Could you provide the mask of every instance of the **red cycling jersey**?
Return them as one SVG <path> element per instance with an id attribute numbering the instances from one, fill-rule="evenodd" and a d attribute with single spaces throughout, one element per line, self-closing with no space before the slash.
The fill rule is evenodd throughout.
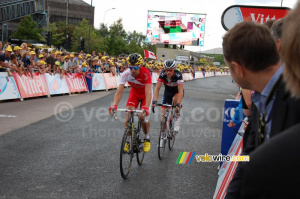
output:
<path id="1" fill-rule="evenodd" d="M 145 95 L 145 85 L 148 84 L 152 84 L 152 81 L 151 74 L 148 69 L 144 68 L 146 67 L 141 67 L 140 69 L 140 73 L 135 77 L 132 76 L 129 68 L 122 73 L 121 77 L 120 84 L 125 84 L 127 81 L 131 88 L 131 92 L 133 92 L 139 95 Z"/>
<path id="2" fill-rule="evenodd" d="M 151 84 L 152 86 L 152 79 L 151 74 L 148 69 L 144 68 L 146 67 L 141 67 L 140 69 L 140 73 L 135 77 L 132 76 L 129 68 L 122 73 L 120 83 L 125 85 L 126 81 L 131 87 L 131 88 L 129 96 L 127 103 L 127 106 L 134 106 L 136 109 L 138 106 L 139 102 L 141 102 L 141 106 L 145 106 L 146 102 L 145 89 L 146 84 Z"/>

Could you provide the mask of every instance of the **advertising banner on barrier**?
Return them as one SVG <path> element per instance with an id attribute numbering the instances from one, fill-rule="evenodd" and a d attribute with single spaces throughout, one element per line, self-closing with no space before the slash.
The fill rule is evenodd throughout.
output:
<path id="1" fill-rule="evenodd" d="M 185 81 L 189 81 L 193 79 L 192 74 L 188 73 L 182 73 L 183 77 L 184 82 Z"/>
<path id="2" fill-rule="evenodd" d="M 93 91 L 96 90 L 106 90 L 106 88 L 104 78 L 102 73 L 95 73 L 93 77 L 92 85 L 92 89 Z"/>
<path id="3" fill-rule="evenodd" d="M 219 171 L 219 176 L 216 188 L 213 199 L 223 199 L 225 196 L 229 185 L 235 173 L 238 162 L 236 161 L 233 161 L 229 162 L 224 162 L 221 167 Z M 233 155 L 237 156 L 242 154 L 243 142 L 243 137 L 238 134 L 237 134 L 230 148 L 228 155 L 232 157 Z M 240 127 L 243 128 L 243 126 Z"/>
<path id="4" fill-rule="evenodd" d="M 234 139 L 241 124 L 237 125 L 233 128 L 234 127 L 229 127 L 228 125 L 233 118 L 234 117 L 236 108 L 239 106 L 239 100 L 233 100 L 229 99 L 225 100 L 224 110 L 223 121 L 222 137 L 221 146 L 221 154 L 226 156 L 232 143 Z"/>
<path id="5" fill-rule="evenodd" d="M 183 80 L 186 81 L 187 81 L 187 79 L 185 73 L 182 73 Z"/>
<path id="6" fill-rule="evenodd" d="M 195 75 L 196 79 L 203 78 L 203 73 L 201 72 L 196 72 Z"/>
<path id="7" fill-rule="evenodd" d="M 13 77 L 9 77 L 7 72 L 0 72 L 0 100 L 3 100 L 16 99 L 20 98 L 20 96 L 17 85 Z"/>
<path id="8" fill-rule="evenodd" d="M 116 77 L 111 74 L 113 73 L 103 73 L 104 78 L 106 87 L 106 89 L 110 89 L 117 88 L 117 83 L 115 78 Z"/>
<path id="9" fill-rule="evenodd" d="M 50 95 L 62 94 L 66 93 L 70 93 L 68 86 L 65 79 L 61 79 L 59 74 L 54 75 L 56 76 L 49 75 L 47 72 L 45 75 L 47 84 L 49 89 Z"/>
<path id="10" fill-rule="evenodd" d="M 68 86 L 69 90 L 71 93 L 80 92 L 87 92 L 88 90 L 87 84 L 85 78 L 82 74 L 78 73 L 67 73 L 69 74 L 65 74 L 64 77 Z"/>
<path id="11" fill-rule="evenodd" d="M 157 83 L 158 76 L 157 75 L 155 72 L 152 72 L 152 83 L 155 84 Z"/>
<path id="12" fill-rule="evenodd" d="M 120 75 L 117 75 L 116 73 L 115 77 L 117 85 L 118 88 L 120 83 L 120 77 L 121 79 Z"/>
<path id="13" fill-rule="evenodd" d="M 21 76 L 17 73 L 13 73 L 14 79 L 16 80 L 17 84 L 21 97 L 22 98 L 26 98 L 42 96 L 48 95 L 48 88 L 45 80 L 43 76 L 38 73 L 33 73 L 33 78 L 31 77 L 29 73 L 27 75 L 23 74 Z"/>

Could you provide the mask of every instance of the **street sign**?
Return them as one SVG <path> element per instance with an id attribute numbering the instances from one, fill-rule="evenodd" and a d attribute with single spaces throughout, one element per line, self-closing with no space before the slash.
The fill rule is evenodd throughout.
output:
<path id="1" fill-rule="evenodd" d="M 176 56 L 176 60 L 184 61 L 188 61 L 189 60 L 188 56 Z"/>

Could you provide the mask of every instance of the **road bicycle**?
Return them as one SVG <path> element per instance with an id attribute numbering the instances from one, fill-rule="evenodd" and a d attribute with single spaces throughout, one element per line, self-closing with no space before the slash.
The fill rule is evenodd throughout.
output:
<path id="1" fill-rule="evenodd" d="M 175 138 L 176 136 L 174 132 L 174 122 L 176 118 L 176 116 L 174 112 L 176 107 L 177 106 L 165 104 L 158 104 L 155 106 L 162 106 L 166 108 L 166 111 L 162 121 L 161 122 L 161 126 L 159 134 L 158 145 L 158 156 L 160 160 L 161 160 L 164 154 L 165 149 L 167 141 L 168 141 L 168 146 L 171 151 L 173 147 L 175 142 Z M 155 113 L 154 108 L 153 106 L 152 110 L 154 114 Z M 165 128 L 164 132 L 161 131 Z"/>
<path id="2" fill-rule="evenodd" d="M 126 179 L 127 178 L 132 166 L 132 160 L 134 156 L 135 153 L 136 155 L 138 165 L 142 165 L 143 159 L 144 159 L 143 142 L 140 137 L 141 125 L 141 121 L 139 120 L 136 129 L 134 122 L 134 118 L 135 116 L 139 116 L 139 113 L 143 113 L 145 111 L 139 110 L 119 109 L 116 111 L 125 112 L 129 112 L 130 114 L 130 118 L 128 122 L 128 125 L 125 130 L 124 133 L 121 144 L 120 155 L 120 170 L 122 178 Z M 116 112 L 114 110 L 114 118 L 117 119 L 115 115 Z M 144 123 L 146 123 L 146 117 L 144 117 Z"/>

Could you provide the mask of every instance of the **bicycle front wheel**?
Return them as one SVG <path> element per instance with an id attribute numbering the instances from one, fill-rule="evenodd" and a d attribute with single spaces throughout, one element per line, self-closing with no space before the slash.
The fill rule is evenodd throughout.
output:
<path id="1" fill-rule="evenodd" d="M 120 154 L 120 170 L 122 178 L 126 179 L 131 169 L 132 164 L 133 152 L 133 144 L 132 137 L 131 128 L 127 128 L 124 133 L 121 145 Z"/>
<path id="2" fill-rule="evenodd" d="M 142 165 L 144 157 L 144 153 L 145 155 L 143 148 L 143 144 L 140 138 L 141 137 L 138 137 L 136 143 L 137 141 L 137 146 L 135 147 L 138 147 L 137 156 L 137 161 L 138 165 Z"/>
<path id="3" fill-rule="evenodd" d="M 138 126 L 138 130 L 136 142 L 137 152 L 137 161 L 138 165 L 142 165 L 142 164 L 144 157 L 143 142 L 142 143 L 140 134 L 141 128 L 141 123 L 139 120 Z"/>
<path id="4" fill-rule="evenodd" d="M 165 122 L 162 122 L 161 125 L 160 134 L 159 132 L 158 147 L 158 156 L 160 160 L 161 160 L 164 154 L 166 143 L 166 138 L 167 140 L 166 133 L 164 132 L 162 132 L 162 130 L 165 124 Z M 167 130 L 166 128 L 165 131 Z"/>
<path id="5" fill-rule="evenodd" d="M 170 131 L 168 141 L 168 145 L 170 150 L 172 150 L 173 147 L 175 142 L 174 126 L 174 118 L 175 120 L 174 116 L 169 122 L 170 122 L 169 127 L 170 125 Z"/>

